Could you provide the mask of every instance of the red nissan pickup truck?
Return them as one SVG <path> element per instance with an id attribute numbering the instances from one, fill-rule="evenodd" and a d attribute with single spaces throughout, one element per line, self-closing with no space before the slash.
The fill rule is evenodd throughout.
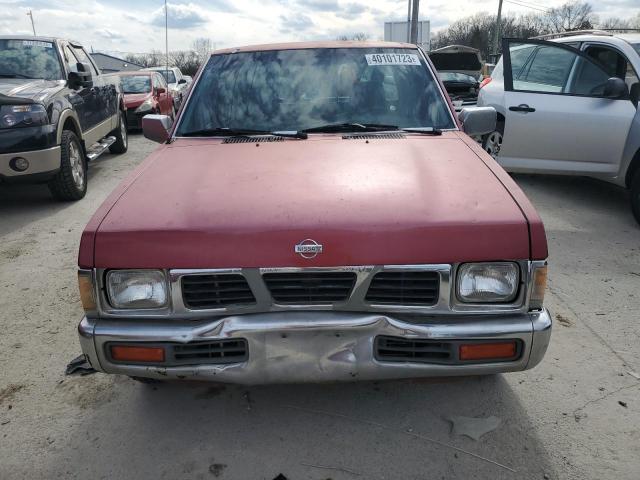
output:
<path id="1" fill-rule="evenodd" d="M 542 221 L 519 187 L 471 137 L 494 130 L 496 115 L 492 108 L 467 108 L 457 117 L 429 59 L 415 45 L 378 42 L 328 42 L 253 46 L 216 51 L 204 65 L 174 123 L 165 115 L 144 116 L 144 135 L 162 144 L 106 200 L 83 231 L 79 253 L 79 285 L 85 315 L 78 328 L 85 359 L 98 371 L 144 379 L 193 379 L 249 384 L 488 374 L 529 369 L 541 362 L 550 340 L 552 321 L 543 304 L 547 270 L 547 244 Z"/>

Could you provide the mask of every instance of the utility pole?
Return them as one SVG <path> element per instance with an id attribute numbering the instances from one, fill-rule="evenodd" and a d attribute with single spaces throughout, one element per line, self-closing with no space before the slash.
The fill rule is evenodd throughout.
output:
<path id="1" fill-rule="evenodd" d="M 34 23 L 32 10 L 30 9 L 28 13 L 26 15 L 30 17 L 32 26 L 33 34 L 35 36 L 36 36 L 36 32 Z"/>
<path id="2" fill-rule="evenodd" d="M 166 58 L 166 69 L 167 83 L 168 81 L 169 59 L 168 40 L 168 17 L 167 0 L 165 0 L 165 36 Z"/>
<path id="3" fill-rule="evenodd" d="M 494 34 L 493 49 L 494 56 L 493 63 L 496 63 L 498 55 L 499 49 L 500 30 L 501 24 L 501 12 L 502 8 L 503 0 L 499 0 L 499 5 L 498 10 L 495 30 Z"/>
<path id="4" fill-rule="evenodd" d="M 412 2 L 412 0 L 408 0 L 408 4 L 407 25 L 407 43 L 410 43 L 411 39 L 411 27 L 410 29 L 411 22 Z"/>
<path id="5" fill-rule="evenodd" d="M 411 31 L 410 44 L 418 44 L 418 28 L 419 8 L 419 4 L 420 0 L 413 0 L 412 10 L 411 25 Z"/>

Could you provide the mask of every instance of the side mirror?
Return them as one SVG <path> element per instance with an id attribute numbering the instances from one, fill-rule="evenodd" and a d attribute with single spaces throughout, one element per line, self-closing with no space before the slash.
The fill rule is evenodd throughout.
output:
<path id="1" fill-rule="evenodd" d="M 617 77 L 613 77 L 608 79 L 604 87 L 603 94 L 604 97 L 610 99 L 623 99 L 628 97 L 629 93 L 628 87 L 624 80 Z"/>
<path id="2" fill-rule="evenodd" d="M 458 117 L 462 124 L 462 128 L 464 132 L 471 136 L 477 136 L 486 134 L 494 131 L 496 127 L 497 117 L 496 110 L 492 107 L 466 107 L 459 113 Z"/>
<path id="3" fill-rule="evenodd" d="M 166 89 L 162 87 L 157 87 L 156 90 L 156 95 L 160 95 L 161 94 L 166 93 Z"/>
<path id="4" fill-rule="evenodd" d="M 149 114 L 144 116 L 142 119 L 142 127 L 144 136 L 149 139 L 158 143 L 165 143 L 169 137 L 169 130 L 172 125 L 172 121 L 170 117 L 166 115 Z"/>
<path id="5" fill-rule="evenodd" d="M 635 82 L 631 87 L 629 93 L 629 97 L 633 105 L 637 108 L 639 103 L 640 97 L 640 82 Z"/>
<path id="6" fill-rule="evenodd" d="M 77 72 L 71 72 L 69 75 L 69 81 L 73 88 L 86 87 L 92 87 L 93 83 L 91 67 L 88 63 L 79 62 L 76 64 Z"/>
<path id="7" fill-rule="evenodd" d="M 183 78 L 181 78 L 178 82 L 178 84 L 185 84 L 188 82 Z"/>

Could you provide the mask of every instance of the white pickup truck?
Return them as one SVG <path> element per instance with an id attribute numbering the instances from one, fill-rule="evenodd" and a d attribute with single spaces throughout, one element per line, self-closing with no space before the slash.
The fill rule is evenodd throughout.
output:
<path id="1" fill-rule="evenodd" d="M 181 104 L 189 83 L 187 79 L 178 67 L 168 67 L 161 66 L 157 67 L 152 67 L 144 69 L 145 70 L 157 71 L 162 74 L 168 84 L 169 90 L 174 100 L 174 108 L 177 110 Z"/>

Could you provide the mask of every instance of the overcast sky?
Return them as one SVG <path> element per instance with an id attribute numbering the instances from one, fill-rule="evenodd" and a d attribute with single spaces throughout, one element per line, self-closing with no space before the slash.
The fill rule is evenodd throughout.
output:
<path id="1" fill-rule="evenodd" d="M 407 0 L 196 0 L 188 1 L 174 0 L 169 3 L 169 41 L 171 50 L 188 49 L 195 38 L 202 37 L 210 38 L 217 48 L 258 43 L 320 39 L 335 39 L 338 35 L 365 32 L 373 39 L 382 39 L 384 21 L 407 19 Z M 33 11 L 37 34 L 71 38 L 97 50 L 116 52 L 148 52 L 154 50 L 164 50 L 164 0 L 0 0 L 0 34 L 31 33 L 31 23 L 26 13 L 30 7 Z M 459 18 L 483 11 L 497 11 L 498 0 L 421 0 L 421 20 L 430 20 L 432 31 L 436 31 Z M 616 16 L 629 19 L 640 11 L 640 0 L 593 0 L 592 4 L 599 17 Z M 506 14 L 530 13 L 538 11 L 506 2 L 502 10 Z M 525 0 L 526 4 L 547 8 L 560 5 L 567 0 Z"/>

